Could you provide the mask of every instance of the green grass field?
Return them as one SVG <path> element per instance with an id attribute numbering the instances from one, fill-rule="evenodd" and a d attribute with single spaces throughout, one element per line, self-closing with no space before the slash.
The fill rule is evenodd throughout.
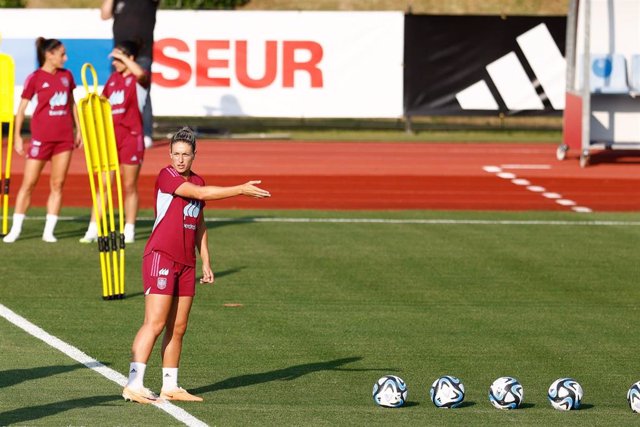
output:
<path id="1" fill-rule="evenodd" d="M 635 317 L 638 313 L 640 265 L 637 254 L 640 226 L 637 215 L 552 213 L 231 211 L 207 211 L 208 218 L 223 218 L 208 224 L 217 280 L 215 286 L 199 286 L 180 369 L 180 384 L 206 399 L 204 403 L 177 405 L 209 425 L 499 425 L 637 425 L 639 416 L 630 412 L 625 398 L 628 387 L 640 378 L 637 367 Z M 22 239 L 12 245 L 0 244 L 0 303 L 118 372 L 127 374 L 131 341 L 142 320 L 143 302 L 139 277 L 143 239 L 127 248 L 127 300 L 102 302 L 97 248 L 76 243 L 86 227 L 88 211 L 64 209 L 63 215 L 79 218 L 59 222 L 57 245 L 39 241 L 43 220 L 27 220 Z M 123 402 L 120 387 L 0 318 L 0 425 L 180 425 L 178 421 L 155 407 Z M 553 379 L 570 375 L 582 384 L 585 394 L 582 410 L 564 413 L 551 409 L 545 393 Z M 375 407 L 370 392 L 376 379 L 385 374 L 399 374 L 409 385 L 409 405 L 398 410 Z M 468 390 L 463 407 L 451 410 L 435 409 L 427 396 L 431 382 L 444 373 L 460 377 Z M 514 375 L 524 385 L 525 406 L 517 411 L 498 411 L 487 402 L 488 387 L 496 377 Z M 158 351 L 154 352 L 147 371 L 146 385 L 158 391 L 161 384 Z M 409 220 L 388 222 L 336 222 L 335 218 Z M 151 220 L 138 224 L 139 238 L 149 236 Z M 227 308 L 225 303 L 240 303 L 243 307 Z M 43 215 L 41 210 L 33 209 L 30 216 Z M 589 221 L 612 221 L 601 225 Z"/>

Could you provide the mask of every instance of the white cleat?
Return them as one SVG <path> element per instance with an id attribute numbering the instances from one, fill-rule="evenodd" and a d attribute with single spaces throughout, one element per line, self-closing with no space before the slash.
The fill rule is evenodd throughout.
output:
<path id="1" fill-rule="evenodd" d="M 13 243 L 18 239 L 19 235 L 19 233 L 15 234 L 10 232 L 10 233 L 5 236 L 4 235 L 3 242 L 6 243 Z"/>
<path id="2" fill-rule="evenodd" d="M 55 243 L 57 242 L 57 238 L 53 235 L 43 235 L 42 238 L 43 241 L 49 243 Z"/>

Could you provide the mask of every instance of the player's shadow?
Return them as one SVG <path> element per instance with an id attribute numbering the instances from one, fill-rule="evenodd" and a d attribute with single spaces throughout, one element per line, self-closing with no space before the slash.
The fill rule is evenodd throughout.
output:
<path id="1" fill-rule="evenodd" d="M 109 402 L 122 401 L 122 396 L 117 395 L 108 395 L 69 399 L 69 400 L 33 406 L 27 406 L 12 410 L 0 413 L 0 418 L 2 425 L 7 425 L 14 424 L 21 425 L 28 424 L 28 422 L 37 420 L 73 409 L 84 408 L 94 408 Z"/>
<path id="2" fill-rule="evenodd" d="M 291 381 L 308 374 L 323 371 L 347 371 L 351 372 L 374 371 L 383 371 L 398 370 L 393 368 L 373 369 L 359 369 L 343 368 L 344 365 L 362 360 L 362 357 L 349 357 L 328 361 L 302 364 L 280 369 L 253 374 L 242 375 L 229 378 L 213 384 L 196 388 L 189 391 L 197 395 L 222 390 L 232 389 L 254 385 L 274 381 Z"/>
<path id="3" fill-rule="evenodd" d="M 13 369 L 2 371 L 0 371 L 0 389 L 18 384 L 27 381 L 48 377 L 73 371 L 84 367 L 83 365 L 78 364 L 74 365 L 64 365 L 46 366 L 23 369 Z"/>

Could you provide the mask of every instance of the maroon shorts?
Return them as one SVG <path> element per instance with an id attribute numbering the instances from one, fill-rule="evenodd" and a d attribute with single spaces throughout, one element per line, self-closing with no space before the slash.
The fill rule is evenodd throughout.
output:
<path id="1" fill-rule="evenodd" d="M 138 165 L 142 164 L 145 149 L 144 144 L 143 135 L 129 132 L 127 129 L 116 129 L 116 138 L 119 163 L 121 164 L 134 165 Z"/>
<path id="2" fill-rule="evenodd" d="M 178 296 L 195 296 L 195 267 L 188 266 L 175 262 L 163 254 L 158 252 L 153 252 L 143 257 L 142 275 L 144 291 L 145 295 L 152 294 Z"/>
<path id="3" fill-rule="evenodd" d="M 43 142 L 32 139 L 29 150 L 27 152 L 27 158 L 32 159 L 46 161 L 50 160 L 55 155 L 67 151 L 72 151 L 74 148 L 74 140 L 64 141 Z"/>

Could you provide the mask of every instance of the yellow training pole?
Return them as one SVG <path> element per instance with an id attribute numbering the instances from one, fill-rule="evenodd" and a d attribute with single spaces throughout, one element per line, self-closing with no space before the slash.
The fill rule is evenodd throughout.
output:
<path id="1" fill-rule="evenodd" d="M 10 185 L 10 177 L 14 131 L 14 110 L 13 106 L 14 102 L 15 68 L 15 64 L 13 59 L 9 54 L 0 53 L 0 181 L 2 181 L 2 234 L 6 235 L 8 231 L 8 209 Z M 4 176 L 2 176 L 2 127 L 3 123 L 9 123 L 9 131 L 7 136 L 6 157 Z"/>
<path id="2" fill-rule="evenodd" d="M 107 146 L 105 125 L 103 112 L 102 109 L 103 105 L 98 95 L 91 98 L 93 112 L 97 130 L 97 137 L 100 161 L 100 169 L 106 178 L 106 192 L 107 206 L 108 210 L 106 216 L 103 211 L 105 218 L 108 214 L 108 250 L 109 254 L 112 258 L 113 278 L 114 288 L 115 292 L 111 295 L 116 295 L 119 289 L 119 284 L 120 278 L 117 253 L 117 239 L 115 227 L 113 196 L 112 181 L 110 177 L 110 167 Z"/>
<path id="3" fill-rule="evenodd" d="M 90 184 L 93 207 L 98 231 L 98 244 L 103 284 L 103 299 L 124 299 L 124 263 L 125 259 L 124 228 L 124 212 L 120 171 L 111 107 L 107 99 L 97 94 L 97 75 L 92 65 L 86 62 L 81 69 L 83 84 L 88 95 L 78 102 L 81 119 L 81 125 Z M 114 209 L 115 209 L 114 197 L 118 198 L 119 225 L 116 230 Z M 89 90 L 86 78 L 87 71 L 91 72 L 93 79 L 93 91 Z M 113 186 L 111 173 L 115 174 L 115 190 Z"/>
<path id="4" fill-rule="evenodd" d="M 111 108 L 109 101 L 105 98 L 101 97 L 102 110 L 105 133 L 105 138 L 109 168 L 115 175 L 117 197 L 118 201 L 119 225 L 118 230 L 119 238 L 116 244 L 119 244 L 119 287 L 115 291 L 117 298 L 124 298 L 125 294 L 124 278 L 125 264 L 124 222 L 124 211 L 120 170 L 118 155 Z M 114 246 L 113 251 L 117 250 Z"/>
<path id="5" fill-rule="evenodd" d="M 80 121 L 85 157 L 90 184 L 90 188 L 94 213 L 96 220 L 98 231 L 98 244 L 102 281 L 103 299 L 109 299 L 112 294 L 111 278 L 109 261 L 105 252 L 103 232 L 106 228 L 106 224 L 103 226 L 101 218 L 105 208 L 104 204 L 102 176 L 99 166 L 100 161 L 97 145 L 97 138 L 93 113 L 91 106 L 91 100 L 97 90 L 97 76 L 93 67 L 89 64 L 84 64 L 81 71 L 83 85 L 87 93 L 86 96 L 79 101 L 78 110 Z M 88 68 L 91 72 L 93 77 L 93 94 L 89 90 L 89 86 L 86 79 L 86 72 Z M 98 189 L 94 179 L 94 172 L 97 176 Z"/>

